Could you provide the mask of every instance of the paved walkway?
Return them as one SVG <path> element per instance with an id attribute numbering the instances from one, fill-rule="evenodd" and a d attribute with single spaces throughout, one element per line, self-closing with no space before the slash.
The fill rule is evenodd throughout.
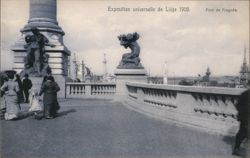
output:
<path id="1" fill-rule="evenodd" d="M 231 139 L 218 136 L 211 135 L 190 129 L 169 124 L 130 110 L 119 103 L 101 100 L 65 100 L 60 102 L 61 107 L 60 112 L 60 116 L 54 119 L 49 120 L 45 119 L 39 120 L 35 120 L 31 117 L 16 121 L 0 121 L 1 125 L 1 151 L 2 157 L 11 158 L 17 157 L 20 158 L 34 158 L 39 157 L 44 158 L 49 157 L 62 158 L 76 158 L 81 157 L 92 158 L 135 158 L 189 158 L 224 158 L 231 157 Z"/>

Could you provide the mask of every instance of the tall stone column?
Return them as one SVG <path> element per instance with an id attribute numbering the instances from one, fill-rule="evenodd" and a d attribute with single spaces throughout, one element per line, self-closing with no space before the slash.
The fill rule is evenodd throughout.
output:
<path id="1" fill-rule="evenodd" d="M 68 57 L 70 56 L 70 52 L 64 44 L 63 39 L 64 33 L 62 29 L 58 24 L 57 19 L 57 0 L 30 0 L 29 20 L 27 24 L 21 30 L 21 36 L 15 43 L 10 50 L 14 51 L 14 68 L 19 74 L 24 68 L 24 58 L 27 54 L 24 48 L 25 43 L 26 44 L 25 40 L 25 36 L 32 34 L 30 28 L 34 27 L 38 28 L 39 32 L 48 38 L 49 42 L 56 47 L 45 46 L 45 51 L 49 56 L 49 65 L 52 70 L 52 74 L 60 85 L 62 90 L 64 90 L 65 82 L 65 78 L 68 74 Z M 39 78 L 33 78 L 34 82 L 38 82 L 37 85 L 41 82 Z M 61 91 L 60 97 L 64 96 L 65 91 Z"/>
<path id="2" fill-rule="evenodd" d="M 49 31 L 56 32 L 62 35 L 64 35 L 64 33 L 61 28 L 61 27 L 58 26 L 57 17 L 57 5 L 56 0 L 30 0 L 30 8 L 28 24 L 22 29 L 22 32 L 27 31 L 29 31 L 30 27 L 39 27 L 41 31 Z"/>

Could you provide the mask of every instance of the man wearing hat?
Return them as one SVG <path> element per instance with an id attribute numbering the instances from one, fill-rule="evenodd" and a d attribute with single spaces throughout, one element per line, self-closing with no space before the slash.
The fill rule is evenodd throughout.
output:
<path id="1" fill-rule="evenodd" d="M 25 102 L 28 103 L 29 101 L 29 91 L 32 87 L 32 82 L 28 77 L 30 76 L 27 74 L 24 75 L 25 78 L 23 80 L 23 89 L 25 96 Z"/>
<path id="2" fill-rule="evenodd" d="M 249 131 L 250 125 L 250 120 L 249 122 L 250 116 L 250 112 L 249 108 L 250 104 L 250 91 L 249 86 L 250 82 L 248 79 L 248 85 L 247 90 L 242 93 L 239 98 L 238 104 L 236 106 L 238 113 L 238 120 L 240 123 L 240 125 L 238 133 L 236 135 L 235 142 L 232 154 L 235 155 L 240 155 L 240 146 L 242 143 L 244 139 L 248 138 L 250 130 Z M 248 141 L 248 145 L 250 145 L 249 143 Z"/>

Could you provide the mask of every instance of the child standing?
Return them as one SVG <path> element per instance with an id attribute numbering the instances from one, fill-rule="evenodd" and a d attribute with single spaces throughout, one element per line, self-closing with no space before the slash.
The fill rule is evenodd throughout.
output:
<path id="1" fill-rule="evenodd" d="M 40 100 L 39 97 L 40 99 L 38 92 L 35 88 L 32 88 L 30 91 L 30 96 L 29 100 L 30 106 L 29 112 L 34 112 L 35 119 L 36 118 L 37 118 L 39 113 L 44 113 L 42 112 L 43 110 L 43 109 L 40 104 L 39 101 Z"/>

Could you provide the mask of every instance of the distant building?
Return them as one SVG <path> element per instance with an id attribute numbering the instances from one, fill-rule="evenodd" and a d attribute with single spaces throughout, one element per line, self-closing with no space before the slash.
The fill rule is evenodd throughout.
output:
<path id="1" fill-rule="evenodd" d="M 183 79 L 177 84 L 187 86 L 191 86 L 195 85 L 195 81 L 193 80 L 187 79 Z"/>
<path id="2" fill-rule="evenodd" d="M 207 67 L 207 70 L 205 74 L 202 78 L 200 82 L 201 85 L 204 86 L 209 86 L 210 80 L 210 78 L 211 72 L 209 67 Z"/>
<path id="3" fill-rule="evenodd" d="M 167 66 L 167 62 L 165 62 L 164 67 L 164 73 L 163 84 L 168 84 L 168 73 Z"/>
<path id="4" fill-rule="evenodd" d="M 147 78 L 147 82 L 151 84 L 164 84 L 164 76 L 148 76 Z M 168 76 L 167 80 L 167 84 L 170 85 L 177 85 L 184 79 L 186 79 L 186 77 L 172 77 Z M 190 78 L 189 80 L 191 80 Z"/>
<path id="5" fill-rule="evenodd" d="M 103 66 L 103 80 L 104 82 L 108 82 L 108 77 L 107 68 L 107 64 L 106 55 L 104 52 Z"/>
<path id="6" fill-rule="evenodd" d="M 156 77 L 151 76 L 147 78 L 147 82 L 153 84 L 163 84 L 164 77 L 160 77 L 154 76 Z"/>
<path id="7" fill-rule="evenodd" d="M 76 80 L 77 80 L 79 68 L 77 63 L 76 56 L 76 55 L 75 52 L 72 60 L 71 73 L 70 72 L 71 76 L 71 79 L 75 81 Z"/>
<path id="8" fill-rule="evenodd" d="M 85 68 L 85 64 L 83 60 L 82 59 L 81 66 L 81 81 L 84 82 L 85 82 L 86 78 L 86 73 L 85 70 L 86 72 Z"/>
<path id="9" fill-rule="evenodd" d="M 249 76 L 249 71 L 247 63 L 247 56 L 246 58 L 247 54 L 246 51 L 246 47 L 244 47 L 244 54 L 243 63 L 241 67 L 240 74 L 240 78 L 239 76 L 240 82 L 240 84 L 246 86 L 248 82 Z"/>

